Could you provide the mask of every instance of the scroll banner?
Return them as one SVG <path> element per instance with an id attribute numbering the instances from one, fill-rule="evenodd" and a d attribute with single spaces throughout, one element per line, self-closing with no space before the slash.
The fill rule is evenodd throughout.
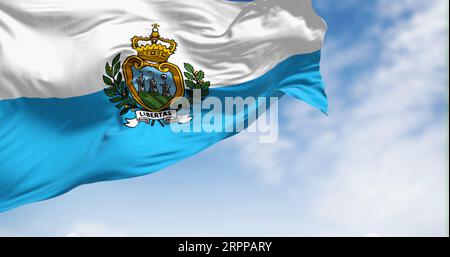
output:
<path id="1" fill-rule="evenodd" d="M 124 123 L 125 126 L 133 128 L 137 126 L 140 122 L 144 122 L 148 124 L 152 120 L 164 120 L 165 124 L 174 123 L 181 123 L 179 124 L 187 123 L 191 121 L 192 117 L 190 114 L 177 114 L 177 110 L 167 110 L 158 112 L 140 111 L 135 111 L 136 117 L 132 119 L 126 119 L 126 123 Z"/>

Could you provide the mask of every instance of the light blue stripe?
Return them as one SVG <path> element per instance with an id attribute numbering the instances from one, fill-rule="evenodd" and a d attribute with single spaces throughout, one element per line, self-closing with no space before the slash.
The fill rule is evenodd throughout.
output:
<path id="1" fill-rule="evenodd" d="M 234 133 L 174 133 L 167 127 L 163 128 L 157 124 L 152 127 L 142 124 L 132 130 L 122 125 L 123 119 L 102 91 L 94 94 L 64 99 L 37 99 L 23 98 L 0 101 L 0 211 L 4 211 L 20 205 L 45 199 L 59 195 L 81 184 L 138 176 L 154 172 L 194 154 L 229 136 Z M 211 89 L 210 95 L 222 98 L 226 96 L 281 96 L 284 92 L 308 103 L 324 112 L 327 110 L 327 102 L 319 70 L 320 52 L 290 57 L 264 75 L 251 81 L 235 86 Z"/>

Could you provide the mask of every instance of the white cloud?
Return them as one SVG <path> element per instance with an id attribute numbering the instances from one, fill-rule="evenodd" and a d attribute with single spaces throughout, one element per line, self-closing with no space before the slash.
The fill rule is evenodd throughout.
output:
<path id="1" fill-rule="evenodd" d="M 448 39 L 448 5 L 447 1 L 427 1 L 426 6 L 415 1 L 387 1 L 381 0 L 377 6 L 379 15 L 379 24 L 368 31 L 362 42 L 358 42 L 343 51 L 346 55 L 332 54 L 324 56 L 323 65 L 327 71 L 325 78 L 338 78 L 327 81 L 328 87 L 336 87 L 329 91 L 332 102 L 330 116 L 325 118 L 306 108 L 304 104 L 291 102 L 285 118 L 291 120 L 288 129 L 291 133 L 281 134 L 279 144 L 267 147 L 259 147 L 255 141 L 244 136 L 236 140 L 241 141 L 244 164 L 258 170 L 263 180 L 290 187 L 299 194 L 308 194 L 307 208 L 317 223 L 329 224 L 328 228 L 317 226 L 323 234 L 354 235 L 380 234 L 385 235 L 448 235 L 448 161 L 447 156 L 448 138 L 446 134 L 448 124 L 444 119 L 442 105 L 448 105 L 447 43 Z M 368 57 L 362 52 L 381 42 L 379 53 L 373 53 L 380 61 L 351 84 L 340 84 L 340 67 L 351 65 L 347 60 Z M 412 12 L 411 16 L 401 20 L 397 19 L 387 28 L 383 22 L 405 12 Z M 299 180 L 309 188 L 298 188 Z M 349 92 L 345 97 L 339 91 Z M 385 40 L 369 41 L 380 37 Z M 296 147 L 294 142 L 304 144 Z"/>
<path id="2" fill-rule="evenodd" d="M 252 171 L 256 172 L 263 182 L 271 186 L 276 186 L 280 184 L 284 175 L 285 170 L 278 168 L 281 162 L 289 162 L 290 155 L 283 155 L 283 152 L 288 151 L 295 146 L 290 141 L 283 138 L 278 139 L 275 144 L 263 144 L 257 143 L 260 135 L 258 133 L 244 132 L 234 140 L 241 144 L 245 145 L 245 147 L 240 148 L 240 158 L 246 163 L 244 164 L 252 167 Z"/>

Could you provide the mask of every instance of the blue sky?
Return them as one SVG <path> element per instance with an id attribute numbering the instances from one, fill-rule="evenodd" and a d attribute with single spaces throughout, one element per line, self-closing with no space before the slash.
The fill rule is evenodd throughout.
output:
<path id="1" fill-rule="evenodd" d="M 317 13 L 326 20 L 329 28 L 323 49 L 322 70 L 330 101 L 330 111 L 328 117 L 306 105 L 286 96 L 280 102 L 280 124 L 279 139 L 275 144 L 260 145 L 256 134 L 242 134 L 222 142 L 197 155 L 154 174 L 137 178 L 82 186 L 57 198 L 25 206 L 0 214 L 0 235 L 51 236 L 79 235 L 178 236 L 282 236 L 363 236 L 370 235 L 393 236 L 439 236 L 448 235 L 448 97 L 448 11 L 448 0 L 380 0 L 376 1 L 348 0 L 315 0 Z"/>

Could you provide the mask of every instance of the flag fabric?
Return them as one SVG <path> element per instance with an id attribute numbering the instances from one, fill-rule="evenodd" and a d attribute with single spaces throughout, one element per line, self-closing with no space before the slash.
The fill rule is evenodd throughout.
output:
<path id="1" fill-rule="evenodd" d="M 196 96 L 205 101 L 212 97 L 225 101 L 226 97 L 280 97 L 286 93 L 326 113 L 327 101 L 319 69 L 320 51 L 326 31 L 326 24 L 314 11 L 310 0 L 271 0 L 251 1 L 199 0 L 193 1 L 177 0 L 5 0 L 0 2 L 0 155 L 0 211 L 57 196 L 83 184 L 131 177 L 149 174 L 192 155 L 238 132 L 233 130 L 211 131 L 183 131 L 194 126 L 208 110 L 195 114 Z M 225 112 L 223 127 L 236 126 L 236 117 L 242 115 L 247 119 L 256 109 L 249 108 L 227 120 Z M 172 126 L 179 126 L 180 132 L 173 131 Z"/>

